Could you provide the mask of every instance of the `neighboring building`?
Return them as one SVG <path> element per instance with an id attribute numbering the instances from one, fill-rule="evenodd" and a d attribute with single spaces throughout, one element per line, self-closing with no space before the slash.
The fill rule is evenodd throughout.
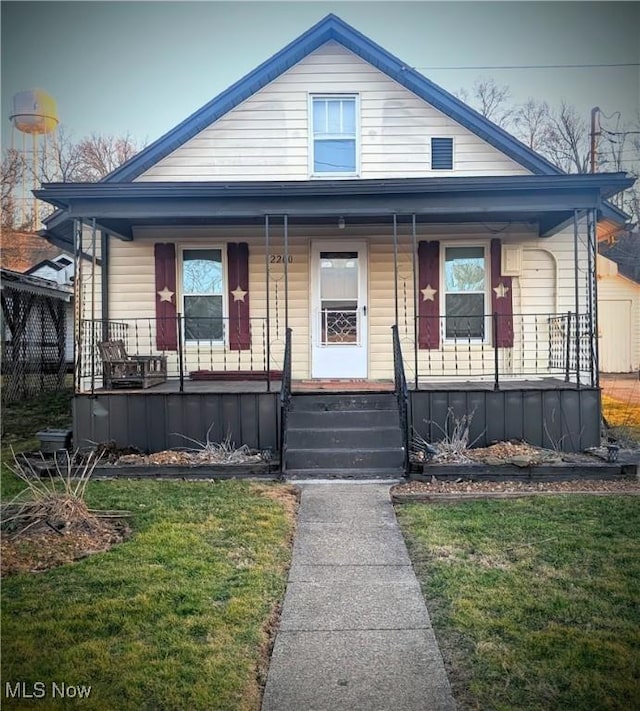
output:
<path id="1" fill-rule="evenodd" d="M 25 274 L 44 279 L 72 289 L 74 278 L 74 259 L 72 254 L 62 253 L 50 259 L 46 259 L 34 265 L 25 271 Z M 74 362 L 74 307 L 73 300 L 68 300 L 65 306 L 65 360 L 69 368 Z"/>
<path id="2" fill-rule="evenodd" d="M 640 370 L 640 233 L 632 233 L 621 235 L 613 244 L 600 243 L 598 259 L 598 318 L 600 342 L 600 371 L 607 373 L 628 373 Z"/>
<path id="3" fill-rule="evenodd" d="M 72 298 L 72 287 L 45 279 L 9 270 L 2 269 L 0 282 L 2 317 L 0 322 L 2 354 L 2 402 L 11 402 L 24 398 L 33 397 L 44 391 L 62 389 L 67 370 L 66 337 L 67 330 L 72 328 L 72 319 L 68 319 L 68 307 Z"/>
<path id="4" fill-rule="evenodd" d="M 77 440 L 109 440 L 153 450 L 180 444 L 171 432 L 202 439 L 213 421 L 212 438 L 226 434 L 257 448 L 286 449 L 284 464 L 289 470 L 331 470 L 329 455 L 305 440 L 301 409 L 362 407 L 368 412 L 393 403 L 405 444 L 411 426 L 432 440 L 449 419 L 473 411 L 472 436 L 479 443 L 520 437 L 537 444 L 577 449 L 599 443 L 599 398 L 594 299 L 597 221 L 620 225 L 626 217 L 605 201 L 634 182 L 623 174 L 568 175 L 345 23 L 331 14 L 98 184 L 47 184 L 36 194 L 57 208 L 42 234 L 51 242 L 85 256 L 75 274 L 81 315 L 75 428 Z M 97 342 L 122 337 L 130 354 L 166 355 L 169 381 L 143 391 L 105 391 Z M 398 458 L 383 459 L 382 432 L 378 455 L 361 459 L 360 472 L 369 472 L 378 460 L 395 472 Z M 362 415 L 360 428 L 344 414 L 353 431 L 374 428 L 375 417 Z M 355 450 L 359 439 L 334 439 L 339 451 Z M 379 400 L 347 396 L 355 390 L 379 391 Z M 410 389 L 405 409 L 403 369 Z M 314 400 L 308 391 L 332 392 Z"/>

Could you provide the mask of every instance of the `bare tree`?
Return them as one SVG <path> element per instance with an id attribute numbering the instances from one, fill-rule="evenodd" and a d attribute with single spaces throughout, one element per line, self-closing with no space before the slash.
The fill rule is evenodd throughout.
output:
<path id="1" fill-rule="evenodd" d="M 499 126 L 504 128 L 508 126 L 511 122 L 514 111 L 513 107 L 507 104 L 511 96 L 511 91 L 508 85 L 499 85 L 492 79 L 483 79 L 475 80 L 471 93 L 464 89 L 459 90 L 456 95 L 474 108 L 482 115 Z"/>
<path id="2" fill-rule="evenodd" d="M 36 167 L 15 150 L 5 151 L 2 163 L 2 226 L 7 229 L 34 229 L 36 221 L 31 204 L 29 208 L 29 216 L 25 218 L 27 199 L 31 200 L 31 188 L 44 182 L 96 182 L 134 156 L 145 144 L 139 144 L 128 134 L 120 136 L 93 134 L 78 141 L 74 140 L 69 132 L 62 125 L 57 131 L 54 140 L 48 141 L 46 148 L 38 153 L 38 163 Z M 41 220 L 51 211 L 50 207 L 38 202 L 38 216 Z M 29 197 L 20 198 L 22 190 Z M 19 204 L 23 206 L 20 216 L 18 208 Z"/>
<path id="3" fill-rule="evenodd" d="M 513 113 L 513 117 L 514 135 L 521 140 L 533 150 L 540 151 L 544 149 L 545 138 L 548 128 L 550 109 L 546 101 L 541 101 L 530 98 L 524 103 L 516 107 Z"/>
<path id="4" fill-rule="evenodd" d="M 21 154 L 16 149 L 6 149 L 3 156 L 1 166 L 1 201 L 0 205 L 1 213 L 1 225 L 3 230 L 8 230 L 15 227 L 18 219 L 16 200 L 16 191 L 24 179 L 25 163 Z"/>
<path id="5" fill-rule="evenodd" d="M 589 169 L 591 155 L 589 141 L 590 136 L 587 121 L 580 116 L 574 107 L 563 102 L 558 110 L 550 112 L 541 150 L 553 163 L 568 173 L 586 173 Z"/>
<path id="6" fill-rule="evenodd" d="M 77 144 L 80 161 L 80 167 L 78 179 L 84 182 L 93 182 L 99 180 L 123 164 L 135 155 L 142 147 L 128 134 L 121 136 L 105 135 L 94 133 Z"/>
<path id="7" fill-rule="evenodd" d="M 55 138 L 45 153 L 43 150 L 40 154 L 38 182 L 77 182 L 82 163 L 81 155 L 77 144 L 73 140 L 70 133 L 63 126 L 59 126 Z"/>

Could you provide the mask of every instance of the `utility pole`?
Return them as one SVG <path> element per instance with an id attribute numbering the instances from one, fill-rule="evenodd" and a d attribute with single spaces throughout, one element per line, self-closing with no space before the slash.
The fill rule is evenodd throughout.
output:
<path id="1" fill-rule="evenodd" d="M 590 173 L 595 173 L 597 144 L 596 137 L 600 135 L 600 124 L 599 119 L 600 107 L 594 107 L 591 111 L 590 143 Z M 598 120 L 597 122 L 598 128 L 596 133 L 596 116 Z"/>

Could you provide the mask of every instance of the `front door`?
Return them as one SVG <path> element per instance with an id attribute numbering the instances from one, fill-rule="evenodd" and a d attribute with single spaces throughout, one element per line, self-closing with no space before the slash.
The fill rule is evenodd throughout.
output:
<path id="1" fill-rule="evenodd" d="M 365 242 L 335 242 L 314 242 L 312 246 L 312 299 L 312 378 L 367 378 L 367 247 Z"/>

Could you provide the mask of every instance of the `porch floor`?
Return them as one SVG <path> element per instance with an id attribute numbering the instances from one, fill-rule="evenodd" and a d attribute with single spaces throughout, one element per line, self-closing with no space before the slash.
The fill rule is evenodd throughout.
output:
<path id="1" fill-rule="evenodd" d="M 393 382 L 388 380 L 293 380 L 292 393 L 331 392 L 389 392 L 394 390 Z M 266 381 L 197 381 L 185 380 L 183 393 L 264 393 L 269 392 Z M 564 378 L 541 377 L 534 379 L 500 379 L 499 390 L 574 390 L 579 388 L 575 382 L 566 382 Z M 494 380 L 478 381 L 474 380 L 435 378 L 429 381 L 421 380 L 418 391 L 494 391 Z M 110 390 L 103 388 L 96 388 L 94 393 L 107 393 L 115 395 L 138 394 L 160 395 L 180 392 L 180 383 L 178 379 L 170 379 L 165 382 L 146 389 L 136 388 L 118 388 Z M 281 381 L 271 381 L 270 392 L 277 393 L 281 391 Z M 409 390 L 416 390 L 415 383 L 408 381 Z M 581 389 L 590 389 L 590 385 L 582 384 Z"/>

